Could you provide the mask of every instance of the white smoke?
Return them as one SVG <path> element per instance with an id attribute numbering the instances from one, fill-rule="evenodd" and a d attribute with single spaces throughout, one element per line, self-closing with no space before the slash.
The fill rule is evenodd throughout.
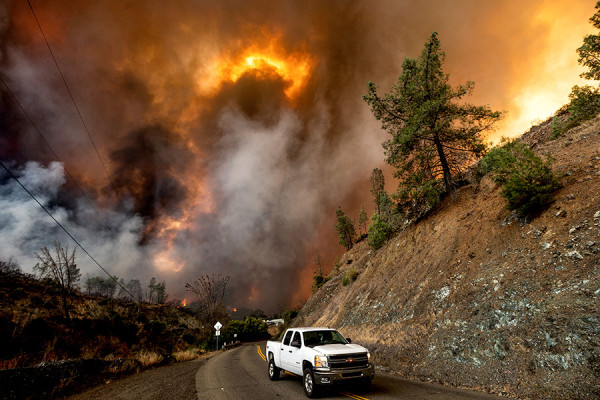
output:
<path id="1" fill-rule="evenodd" d="M 58 162 L 52 162 L 46 167 L 37 162 L 27 162 L 22 168 L 18 168 L 12 172 L 35 198 L 28 194 L 18 182 L 4 174 L 0 192 L 0 260 L 7 260 L 12 257 L 20 266 L 24 272 L 31 273 L 37 261 L 34 254 L 45 246 L 53 250 L 55 240 L 65 247 L 72 249 L 78 246 L 73 241 L 52 218 L 53 217 L 108 271 L 126 279 L 137 278 L 140 273 L 147 275 L 147 269 L 142 267 L 144 256 L 137 244 L 138 232 L 142 225 L 140 220 L 135 218 L 128 219 L 115 211 L 103 210 L 103 220 L 81 218 L 82 215 L 89 215 L 89 205 L 82 199 L 78 199 L 74 208 L 68 209 L 59 205 L 61 193 L 66 182 L 63 165 Z M 84 275 L 96 276 L 105 274 L 84 252 L 77 249 L 76 261 Z M 51 218 L 37 201 L 51 213 Z"/>

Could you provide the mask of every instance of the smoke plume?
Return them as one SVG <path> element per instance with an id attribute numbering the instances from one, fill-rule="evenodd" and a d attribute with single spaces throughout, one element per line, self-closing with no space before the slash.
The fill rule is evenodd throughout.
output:
<path id="1" fill-rule="evenodd" d="M 417 57 L 430 33 L 437 30 L 447 57 L 445 68 L 454 84 L 473 79 L 478 84 L 470 102 L 508 111 L 507 118 L 490 139 L 521 134 L 534 120 L 547 117 L 565 101 L 580 72 L 574 51 L 590 28 L 588 21 L 594 10 L 591 1 L 437 1 L 420 4 L 410 1 L 329 1 L 275 2 L 260 0 L 138 2 L 90 1 L 32 1 L 32 6 L 64 77 L 60 75 L 27 2 L 16 1 L 0 4 L 0 75 L 9 88 L 0 85 L 0 157 L 103 266 L 119 278 L 148 280 L 153 276 L 166 281 L 171 297 L 184 298 L 184 284 L 213 271 L 231 275 L 227 300 L 231 306 L 265 309 L 270 312 L 298 303 L 309 295 L 317 250 L 329 270 L 340 251 L 333 227 L 337 204 L 355 219 L 361 204 L 373 211 L 367 183 L 371 169 L 383 166 L 382 142 L 386 137 L 360 97 L 370 79 L 386 90 L 398 79 L 404 57 Z M 71 245 L 67 236 L 8 175 L 0 171 L 0 259 L 15 258 L 27 272 L 35 263 L 33 252 L 58 240 Z M 84 274 L 101 275 L 96 265 L 79 252 L 77 260 Z"/>

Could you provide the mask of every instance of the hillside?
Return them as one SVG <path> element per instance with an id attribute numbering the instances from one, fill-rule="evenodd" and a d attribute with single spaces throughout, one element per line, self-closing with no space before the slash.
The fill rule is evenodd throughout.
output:
<path id="1" fill-rule="evenodd" d="M 1 273 L 0 278 L 0 383 L 2 398 L 54 398 L 154 366 L 198 357 L 198 346 L 211 334 L 209 328 L 204 329 L 196 316 L 187 309 L 181 309 L 172 305 L 140 304 L 112 298 L 89 296 L 77 291 L 70 313 L 70 319 L 64 318 L 59 291 L 51 282 L 37 280 L 25 274 L 15 273 L 9 274 Z"/>
<path id="2" fill-rule="evenodd" d="M 562 175 L 563 188 L 558 191 L 554 204 L 531 222 L 522 222 L 506 209 L 499 187 L 487 176 L 477 183 L 461 188 L 432 215 L 398 234 L 381 249 L 374 251 L 363 240 L 342 257 L 340 270 L 332 273 L 328 282 L 308 300 L 294 324 L 334 327 L 372 351 L 377 365 L 406 377 L 478 389 L 520 398 L 592 399 L 600 395 L 600 118 L 596 118 L 555 140 L 550 140 L 550 121 L 534 127 L 522 137 L 540 155 L 550 154 L 554 159 L 553 169 Z M 344 275 L 357 272 L 357 279 L 343 285 Z"/>

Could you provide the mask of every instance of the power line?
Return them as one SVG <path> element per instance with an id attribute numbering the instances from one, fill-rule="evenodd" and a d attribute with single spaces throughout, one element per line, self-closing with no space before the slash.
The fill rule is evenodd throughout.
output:
<path id="1" fill-rule="evenodd" d="M 128 213 L 124 203 L 115 186 L 111 178 L 108 170 L 102 159 L 88 127 L 70 89 L 66 79 L 54 54 L 35 12 L 30 0 L 27 0 L 27 2 L 40 32 L 58 71 L 62 81 L 75 108 L 81 122 L 103 169 L 106 175 L 111 188 L 120 204 L 132 230 L 135 231 L 135 228 Z M 147 258 L 148 254 L 143 253 Z"/>
<path id="2" fill-rule="evenodd" d="M 119 195 L 107 169 L 102 159 L 86 123 L 70 89 L 56 58 L 46 37 L 41 25 L 36 15 L 30 0 L 27 0 L 27 2 L 41 34 L 53 60 L 71 100 L 76 110 L 80 120 L 85 130 L 100 163 L 108 179 L 110 185 L 126 215 L 127 215 L 127 211 L 122 199 Z M 128 216 L 128 220 L 132 229 L 134 228 L 132 223 Z"/>
<path id="3" fill-rule="evenodd" d="M 93 208 L 97 216 L 101 220 L 103 220 L 98 210 L 87 195 L 79 185 L 73 176 L 72 176 L 67 168 L 65 163 L 61 161 L 61 160 L 45 137 L 38 128 L 30 116 L 25 110 L 12 91 L 0 74 L 0 80 L 13 100 L 30 123 L 34 129 L 41 138 L 52 154 L 55 158 L 57 160 L 63 164 L 65 172 L 67 175 L 75 185 L 79 191 L 87 201 L 89 205 Z"/>
<path id="4" fill-rule="evenodd" d="M 34 200 L 54 221 L 94 262 L 99 268 L 103 271 L 118 285 L 128 294 L 130 295 L 132 299 L 136 299 L 134 295 L 130 292 L 122 285 L 118 281 L 115 277 L 110 274 L 84 247 L 81 244 L 50 212 L 33 194 L 30 190 L 28 190 L 4 163 L 0 159 L 0 164 L 7 172 Z"/>

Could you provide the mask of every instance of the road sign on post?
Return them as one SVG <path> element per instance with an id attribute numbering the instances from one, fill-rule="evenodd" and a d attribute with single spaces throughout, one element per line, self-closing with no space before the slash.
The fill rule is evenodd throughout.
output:
<path id="1" fill-rule="evenodd" d="M 218 343 L 218 339 L 220 335 L 220 329 L 222 328 L 222 324 L 219 322 L 217 322 L 214 326 L 214 327 L 216 331 L 217 343 L 216 349 L 218 352 L 219 348 Z"/>

